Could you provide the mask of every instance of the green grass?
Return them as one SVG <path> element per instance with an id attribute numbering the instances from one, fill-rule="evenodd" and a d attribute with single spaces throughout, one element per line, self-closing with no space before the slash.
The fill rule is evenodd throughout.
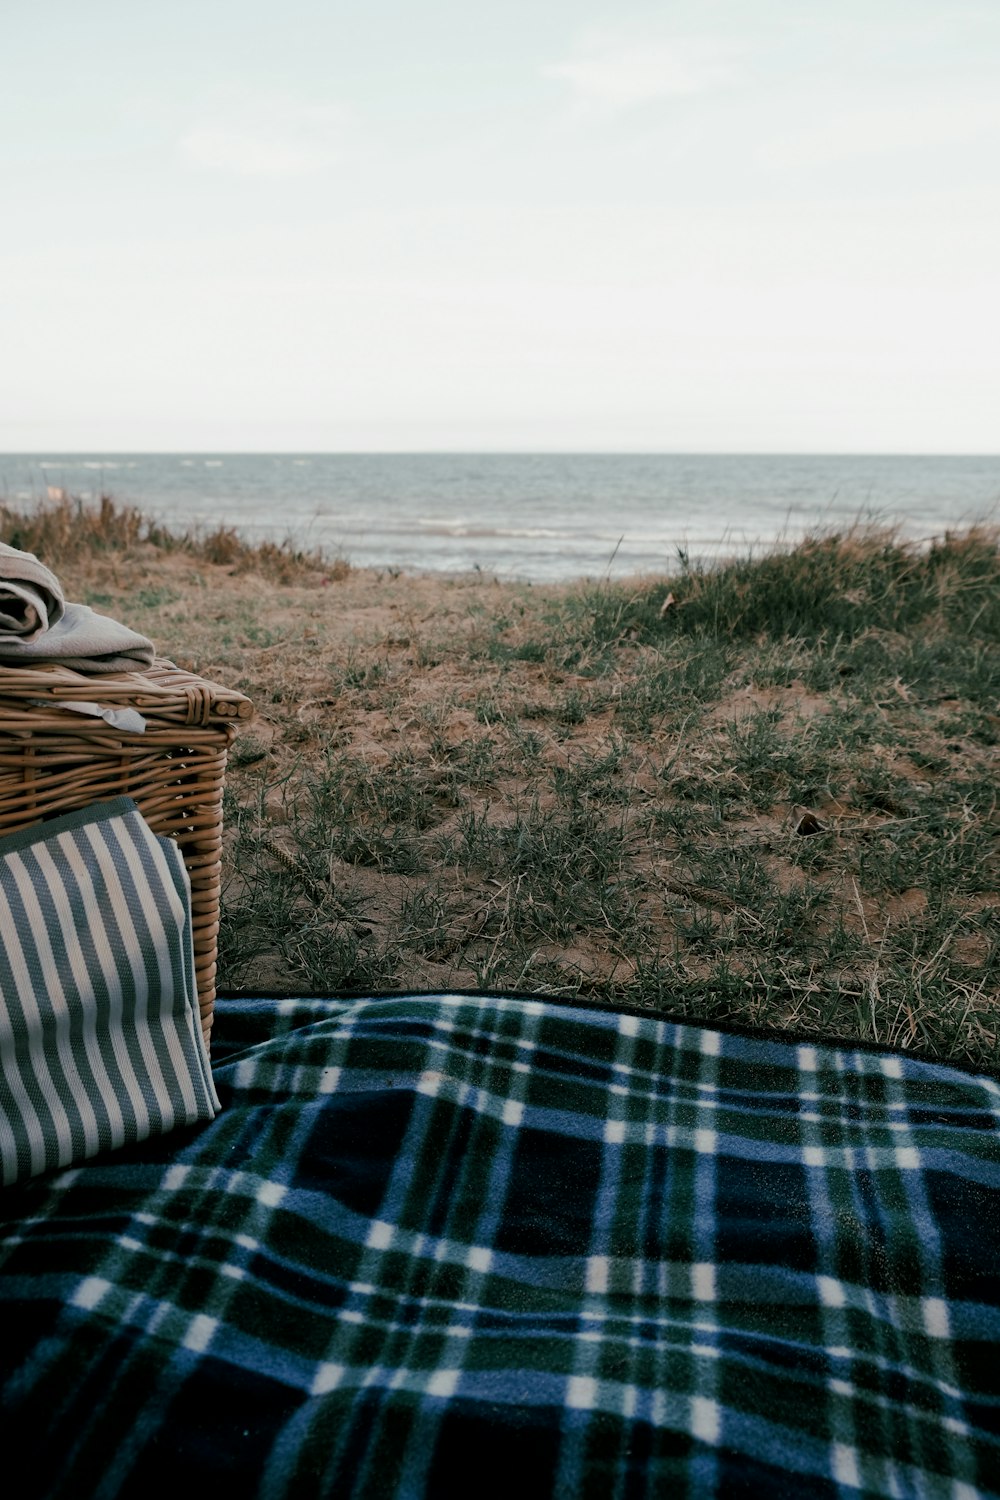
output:
<path id="1" fill-rule="evenodd" d="M 654 1012 L 877 1041 L 935 1057 L 996 1064 L 1000 1055 L 1000 831 L 997 748 L 1000 731 L 1000 559 L 996 537 L 979 530 L 915 548 L 886 535 L 855 533 L 659 580 L 543 589 L 472 580 L 451 588 L 441 617 L 429 588 L 405 577 L 358 578 L 352 605 L 361 624 L 337 635 L 341 598 L 293 583 L 266 557 L 256 563 L 271 592 L 262 614 L 253 577 L 220 603 L 212 629 L 212 670 L 253 697 L 260 717 L 235 743 L 228 786 L 220 983 L 249 988 L 509 987 L 640 1006 Z M 85 538 L 79 574 L 113 604 L 138 591 L 175 633 L 172 653 L 197 659 L 206 582 L 148 562 L 154 539 L 108 513 L 102 558 L 145 547 L 142 581 L 108 566 L 91 578 Z M 15 520 L 1 536 L 23 546 L 38 538 Z"/>
<path id="2" fill-rule="evenodd" d="M 1000 976 L 996 754 L 1000 574 L 995 543 L 976 534 L 919 553 L 881 539 L 852 537 L 639 588 L 612 585 L 533 597 L 531 612 L 502 595 L 494 617 L 478 609 L 472 645 L 441 639 L 432 655 L 455 669 L 446 713 L 437 714 L 434 735 L 410 738 L 406 752 L 373 761 L 347 749 L 322 769 L 303 769 L 288 786 L 297 810 L 289 823 L 304 864 L 323 848 L 343 862 L 341 890 L 364 871 L 382 916 L 335 969 L 314 967 L 311 982 L 374 982 L 508 986 L 629 1003 L 673 1013 L 884 1042 L 940 1057 L 996 1062 Z M 452 742 L 448 717 L 464 710 L 478 732 Z M 363 708 L 374 678 L 355 663 L 353 687 Z M 804 810 L 813 813 L 814 833 L 796 832 Z"/>

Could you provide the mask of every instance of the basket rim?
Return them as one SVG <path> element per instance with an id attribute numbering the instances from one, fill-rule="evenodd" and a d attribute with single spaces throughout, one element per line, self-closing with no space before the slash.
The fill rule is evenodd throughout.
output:
<path id="1" fill-rule="evenodd" d="M 127 703 L 153 718 L 164 717 L 190 725 L 206 725 L 237 720 L 248 721 L 254 716 L 253 702 L 244 694 L 180 667 L 167 657 L 156 657 L 151 667 L 131 672 L 86 675 L 62 664 L 28 667 L 0 664 L 0 728 L 6 713 L 23 714 L 28 706 L 35 715 L 41 707 L 57 711 L 60 703 L 98 702 L 112 706 Z"/>

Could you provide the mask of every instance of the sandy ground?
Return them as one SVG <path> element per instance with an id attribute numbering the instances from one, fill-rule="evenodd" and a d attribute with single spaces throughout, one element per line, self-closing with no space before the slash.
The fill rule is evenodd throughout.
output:
<path id="1" fill-rule="evenodd" d="M 874 705 L 838 679 L 827 691 L 809 687 L 783 646 L 739 658 L 690 712 L 665 697 L 650 715 L 636 717 L 635 703 L 663 663 L 655 651 L 627 638 L 601 663 L 558 648 L 582 588 L 500 584 L 485 575 L 421 576 L 338 567 L 284 581 L 144 545 L 126 556 L 107 554 L 61 570 L 69 593 L 143 631 L 177 664 L 247 693 L 257 711 L 232 748 L 228 837 L 227 902 L 231 916 L 256 912 L 239 941 L 258 944 L 248 968 L 231 947 L 223 980 L 253 987 L 309 985 L 349 948 L 363 983 L 471 988 L 482 982 L 553 991 L 614 985 L 635 1002 L 649 973 L 695 1011 L 772 1024 L 840 1029 L 903 1045 L 922 1045 L 921 993 L 932 1017 L 953 996 L 972 1054 L 996 1050 L 997 984 L 991 937 L 1000 879 L 970 879 L 942 917 L 940 881 L 924 870 L 982 832 L 968 807 L 997 771 L 987 720 L 978 737 L 954 740 L 959 703 L 919 702 L 901 679 L 878 686 Z M 283 917 L 312 934 L 296 948 L 285 931 L 261 938 L 262 884 L 278 882 L 306 866 L 299 904 Z M 515 842 L 521 836 L 579 848 L 580 880 L 573 882 L 573 854 L 552 863 L 553 895 L 518 870 Z M 344 817 L 320 835 L 305 816 L 309 786 L 335 762 L 346 782 Z M 942 821 L 942 844 L 926 843 L 925 865 L 899 874 L 894 841 L 916 839 L 930 807 L 940 816 L 947 778 L 957 822 Z M 822 775 L 779 772 L 785 763 L 811 754 L 826 734 Z M 508 854 L 464 852 L 477 819 Z M 752 735 L 774 734 L 771 757 L 754 770 Z M 615 845 L 614 869 L 591 856 L 602 838 Z M 808 816 L 818 820 L 823 837 L 805 838 Z M 350 964 L 335 976 L 348 988 Z"/>

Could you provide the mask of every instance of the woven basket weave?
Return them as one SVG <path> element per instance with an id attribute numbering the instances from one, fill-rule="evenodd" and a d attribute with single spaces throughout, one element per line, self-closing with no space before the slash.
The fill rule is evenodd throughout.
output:
<path id="1" fill-rule="evenodd" d="M 0 667 L 0 835 L 51 817 L 124 794 L 132 798 L 155 833 L 173 837 L 180 847 L 191 881 L 195 964 L 202 1028 L 207 1041 L 213 1019 L 221 875 L 222 799 L 228 748 L 239 724 L 253 717 L 253 707 L 245 696 L 177 668 L 172 662 L 160 658 L 144 672 L 87 676 L 59 666 L 34 669 Z M 146 721 L 145 733 L 124 733 L 103 720 L 58 706 L 74 702 L 98 703 L 102 707 L 138 709 Z"/>

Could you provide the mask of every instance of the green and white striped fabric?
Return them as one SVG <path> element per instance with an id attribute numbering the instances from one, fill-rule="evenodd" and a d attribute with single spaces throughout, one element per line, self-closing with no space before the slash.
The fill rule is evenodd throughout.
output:
<path id="1" fill-rule="evenodd" d="M 0 1160 L 4 1185 L 185 1125 L 214 1118 L 220 1108 L 199 1023 L 193 953 L 190 882 L 177 844 L 152 832 L 132 800 L 122 796 L 0 838 Z"/>

